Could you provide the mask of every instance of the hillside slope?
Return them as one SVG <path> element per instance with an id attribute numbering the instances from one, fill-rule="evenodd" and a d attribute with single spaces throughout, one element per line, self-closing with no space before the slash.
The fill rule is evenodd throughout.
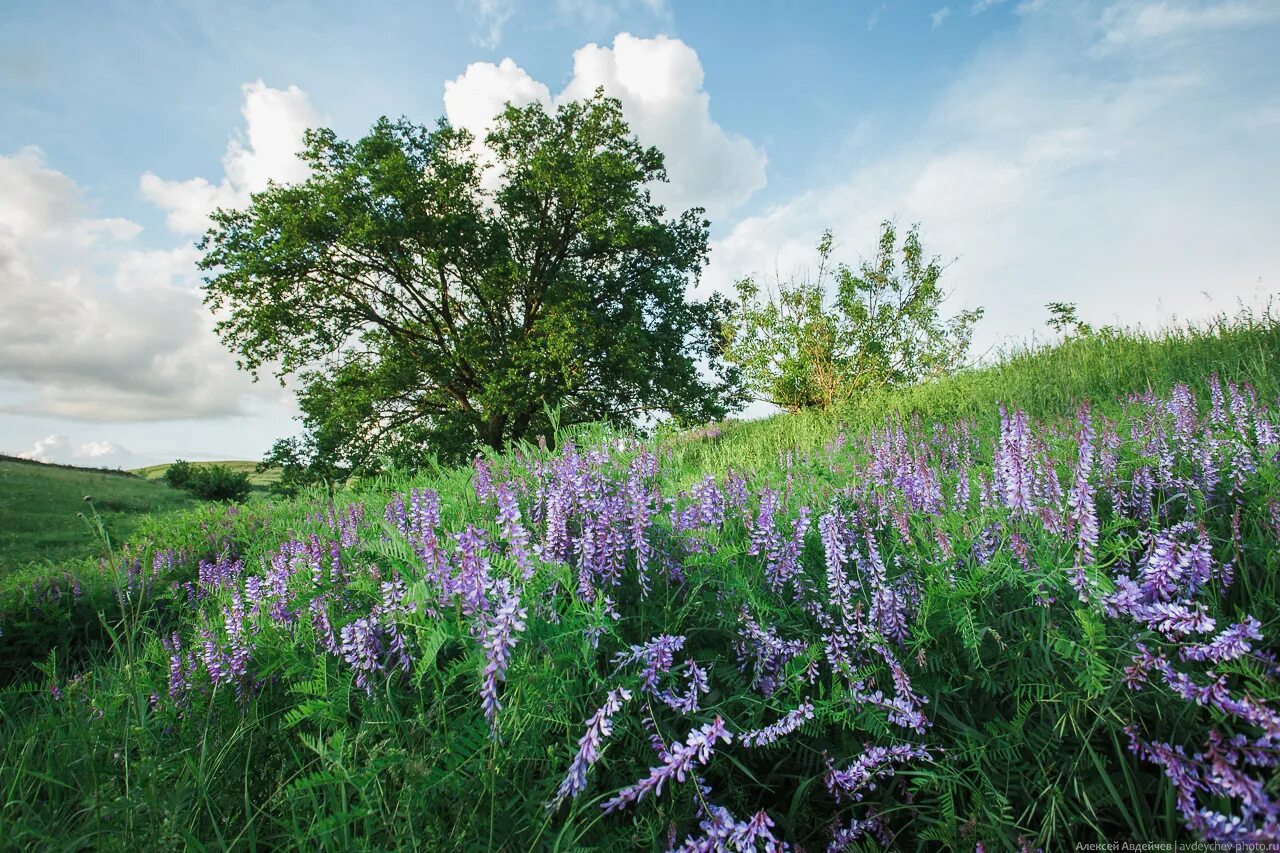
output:
<path id="1" fill-rule="evenodd" d="M 252 485 L 259 490 L 263 490 L 279 480 L 279 471 L 275 469 L 259 471 L 257 462 L 242 460 L 225 460 L 223 461 L 198 461 L 189 463 L 195 468 L 215 466 L 224 467 L 234 472 L 247 474 Z M 163 477 L 172 463 L 163 463 L 130 470 L 131 473 L 148 480 L 159 480 Z"/>
<path id="2" fill-rule="evenodd" d="M 37 582 L 0 590 L 0 706 L 0 778 L 10 779 L 0 828 L 15 846 L 96 847 L 126 834 L 137 847 L 211 846 L 286 849 L 669 849 L 762 849 L 774 838 L 814 849 L 1059 849 L 1117 839 L 1280 843 L 1280 390 L 1274 322 L 1190 334 L 1094 337 L 853 406 L 836 417 L 790 417 L 641 440 L 596 426 L 565 432 L 550 452 L 527 446 L 464 468 L 376 478 L 339 492 L 235 508 L 213 506 L 146 524 L 110 571 L 68 563 Z"/>
<path id="3" fill-rule="evenodd" d="M 80 514 L 93 514 L 83 498 L 89 495 L 113 542 L 123 543 L 148 515 L 193 507 L 199 502 L 188 494 L 121 472 L 50 465 L 7 457 L 0 458 L 0 574 L 31 561 L 63 562 L 99 552 L 101 547 Z"/>

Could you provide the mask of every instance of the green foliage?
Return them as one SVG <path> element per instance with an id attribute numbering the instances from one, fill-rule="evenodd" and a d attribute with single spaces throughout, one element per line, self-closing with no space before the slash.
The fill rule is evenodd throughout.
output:
<path id="1" fill-rule="evenodd" d="M 885 221 L 874 260 L 864 261 L 856 271 L 841 263 L 833 271 L 835 295 L 828 293 L 827 279 L 833 247 L 833 234 L 825 231 L 818 245 L 819 261 L 817 277 L 779 284 L 777 296 L 763 294 L 756 280 L 747 277 L 736 284 L 739 302 L 726 327 L 728 338 L 727 358 L 741 367 L 755 396 L 793 412 L 806 408 L 831 409 L 841 402 L 876 390 L 889 389 L 945 375 L 963 365 L 981 309 L 965 310 L 946 320 L 939 315 L 945 296 L 938 282 L 943 270 L 937 258 L 926 259 L 919 238 L 919 225 L 914 225 L 900 242 L 895 224 Z"/>
<path id="2" fill-rule="evenodd" d="M 1120 332 L 1115 326 L 1104 326 L 1097 329 L 1089 323 L 1079 318 L 1076 303 L 1054 301 L 1046 304 L 1051 317 L 1045 322 L 1051 329 L 1067 338 L 1100 335 L 1114 337 Z"/>
<path id="3" fill-rule="evenodd" d="M 190 463 L 182 459 L 178 459 L 166 468 L 161 478 L 174 488 L 185 488 L 191 483 L 195 470 Z"/>
<path id="4" fill-rule="evenodd" d="M 247 210 L 220 210 L 203 242 L 206 303 L 225 314 L 217 330 L 245 369 L 268 366 L 298 381 L 306 438 L 278 446 L 271 457 L 287 465 L 290 485 L 378 471 L 386 460 L 403 468 L 432 453 L 456 461 L 469 457 L 479 442 L 494 448 L 549 432 L 548 407 L 558 407 L 566 424 L 598 420 L 622 425 L 645 413 L 664 412 L 685 424 L 721 417 L 741 401 L 737 372 L 719 361 L 723 301 L 691 302 L 684 295 L 706 262 L 708 224 L 697 208 L 671 218 L 651 199 L 649 185 L 666 178 L 662 154 L 633 138 L 617 101 L 597 92 L 594 98 L 562 105 L 550 114 L 539 104 L 504 110 L 485 140 L 492 157 L 479 154 L 470 133 L 442 122 L 433 129 L 384 118 L 355 143 L 341 140 L 330 130 L 310 131 L 302 155 L 312 169 L 307 181 L 258 193 Z"/>
<path id="5" fill-rule="evenodd" d="M 276 467 L 264 464 L 259 461 L 233 460 L 194 462 L 186 462 L 192 469 L 214 465 L 220 465 L 234 471 L 247 473 L 252 486 L 257 490 L 267 490 L 280 478 L 280 471 Z M 168 469 L 175 463 L 163 463 L 133 470 L 129 472 L 149 480 L 164 480 Z"/>
<path id="6" fill-rule="evenodd" d="M 1264 400 L 1280 397 L 1280 376 L 1273 367 L 1280 348 L 1280 317 L 1269 307 L 1214 317 L 1206 323 L 1182 325 L 1156 331 L 1102 327 L 1095 334 L 1071 336 L 1059 343 L 1024 343 L 1001 353 L 995 363 L 965 369 L 939 379 L 901 388 L 875 390 L 827 411 L 815 409 L 724 426 L 721 438 L 713 443 L 687 443 L 680 451 L 688 464 L 719 472 L 774 465 L 782 454 L 804 454 L 822 448 L 841 428 L 859 432 L 878 427 L 887 417 L 922 418 L 941 423 L 987 418 L 1001 403 L 1014 404 L 1034 418 L 1047 418 L 1073 412 L 1087 399 L 1105 407 L 1139 388 L 1165 394 L 1175 383 L 1217 370 L 1253 385 Z"/>
<path id="7" fill-rule="evenodd" d="M 166 469 L 162 477 L 170 486 L 187 491 L 201 499 L 211 501 L 240 502 L 248 498 L 252 489 L 248 472 L 241 470 L 237 471 L 224 464 L 209 464 L 197 466 L 179 458 Z"/>
<path id="8" fill-rule="evenodd" d="M 25 570 L 0 586 L 0 661 L 14 661 L 0 682 L 0 833 L 13 848 L 476 849 L 665 849 L 669 831 L 681 838 L 697 823 L 698 796 L 689 780 L 623 817 L 601 815 L 602 800 L 641 776 L 656 760 L 636 713 L 621 714 L 582 799 L 553 812 L 545 808 L 614 672 L 613 652 L 664 631 L 687 634 L 686 655 L 707 666 L 713 691 L 705 700 L 737 732 L 774 722 L 812 688 L 816 718 L 780 744 L 755 751 L 727 747 L 704 771 L 718 801 L 741 815 L 767 808 L 785 837 L 822 850 L 832 805 L 821 783 L 825 753 L 836 761 L 890 736 L 882 715 L 825 682 L 803 687 L 804 658 L 791 663 L 784 692 L 766 700 L 751 692 L 730 651 L 734 616 L 744 604 L 787 639 L 813 636 L 811 617 L 801 604 L 762 593 L 761 561 L 747 555 L 748 533 L 735 518 L 715 536 L 715 552 L 690 557 L 684 586 L 662 584 L 641 600 L 630 571 L 616 598 L 619 619 L 564 592 L 578 582 L 572 568 L 542 565 L 525 590 L 531 625 L 516 647 L 499 717 L 500 741 L 491 740 L 475 693 L 484 662 L 469 621 L 456 612 L 406 614 L 401 622 L 416 650 L 413 674 L 377 683 L 367 696 L 341 661 L 323 653 L 306 614 L 291 631 L 272 630 L 262 613 L 253 664 L 263 683 L 242 698 L 226 688 L 197 694 L 184 712 L 166 698 L 170 652 L 161 641 L 180 627 L 188 637 L 217 625 L 231 598 L 226 590 L 192 606 L 184 591 L 159 584 L 145 596 L 118 595 L 133 559 L 147 567 L 162 546 L 176 555 L 175 581 L 192 577 L 200 561 L 226 552 L 255 567 L 277 554 L 279 531 L 332 536 L 325 517 L 361 503 L 368 519 L 341 558 L 360 573 L 346 593 L 366 608 L 378 600 L 378 583 L 418 557 L 381 523 L 390 494 L 428 486 L 440 492 L 444 528 L 474 523 L 496 537 L 492 508 L 476 504 L 469 469 L 439 468 L 428 474 L 388 475 L 337 490 L 303 489 L 296 499 L 241 508 L 210 506 L 148 523 L 119 561 Z M 1062 540 L 989 509 L 885 530 L 879 545 L 890 571 L 918 571 L 921 603 L 903 659 L 933 723 L 927 741 L 943 746 L 932 763 L 906 767 L 868 796 L 892 826 L 916 818 L 893 847 L 1017 849 L 1021 837 L 1047 850 L 1069 848 L 1077 841 L 1182 839 L 1180 823 L 1162 771 L 1130 756 L 1122 726 L 1137 717 L 1193 748 L 1193 707 L 1122 687 L 1135 626 L 1099 618 L 1064 582 Z M 1022 406 L 1043 420 L 1049 445 L 1081 399 L 1094 398 L 1096 415 L 1124 422 L 1126 393 L 1220 371 L 1252 382 L 1269 401 L 1280 395 L 1280 323 L 1259 319 L 1155 337 L 1101 333 L 1018 354 L 997 366 L 866 398 L 831 414 L 811 413 L 661 439 L 664 494 L 728 466 L 789 492 L 790 505 L 826 506 L 853 468 L 863 424 L 936 411 L 971 421 L 977 441 L 992 441 L 994 400 Z M 1234 592 L 1211 613 L 1223 623 L 1251 612 L 1271 640 L 1280 628 L 1280 560 L 1266 496 L 1276 492 L 1277 466 L 1264 463 L 1243 495 L 1237 533 L 1224 520 L 1209 531 L 1239 572 Z M 1002 540 L 984 565 L 960 548 L 997 519 L 1027 541 L 1028 569 Z M 1142 554 L 1144 529 L 1106 527 L 1106 565 Z M 807 584 L 824 584 L 820 550 L 813 534 L 800 559 Z M 685 737 L 691 724 L 657 707 L 658 734 L 668 742 Z M 84 585 L 80 604 L 47 592 L 73 575 Z M 958 560 L 941 562 L 933 545 L 939 530 L 957 544 Z M 574 431 L 582 446 L 616 437 L 601 427 Z M 524 461 L 495 455 L 495 469 L 548 459 L 528 446 Z M 883 665 L 869 665 L 859 675 L 885 688 L 891 680 Z M 1258 677 L 1254 699 L 1275 704 L 1274 688 Z M 495 573 L 515 571 L 499 558 Z"/>
<path id="9" fill-rule="evenodd" d="M 249 497 L 252 487 L 247 473 L 242 471 L 234 471 L 223 465 L 211 465 L 194 469 L 186 481 L 184 488 L 203 500 L 233 502 L 242 502 Z"/>

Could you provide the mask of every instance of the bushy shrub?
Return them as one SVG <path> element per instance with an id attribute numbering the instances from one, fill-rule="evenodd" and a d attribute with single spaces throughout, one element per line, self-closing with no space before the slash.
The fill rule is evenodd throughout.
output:
<path id="1" fill-rule="evenodd" d="M 202 499 L 211 501 L 240 502 L 248 498 L 252 488 L 247 473 L 234 471 L 223 465 L 195 466 L 184 460 L 176 460 L 166 471 L 162 478 L 170 485 L 189 492 Z"/>
<path id="2" fill-rule="evenodd" d="M 807 408 L 829 409 L 841 402 L 870 392 L 907 385 L 953 372 L 965 363 L 975 326 L 984 309 L 962 310 L 945 320 L 940 311 L 946 296 L 939 283 L 943 267 L 939 259 L 925 256 L 916 224 L 900 239 L 894 223 L 884 221 L 875 259 L 863 262 L 857 270 L 840 263 L 832 271 L 833 234 L 825 231 L 818 245 L 819 261 L 816 278 L 778 282 L 777 294 L 765 293 L 751 276 L 736 283 L 738 301 L 725 324 L 727 360 L 741 368 L 754 397 L 793 412 Z"/>
<path id="3" fill-rule="evenodd" d="M 223 465 L 213 465 L 200 468 L 194 471 L 185 488 L 202 499 L 213 501 L 226 501 L 241 502 L 248 498 L 251 491 L 251 486 L 247 473 L 234 471 Z"/>
<path id="4" fill-rule="evenodd" d="M 163 478 L 169 485 L 175 488 L 186 488 L 196 470 L 190 463 L 182 459 L 178 459 L 166 469 Z"/>

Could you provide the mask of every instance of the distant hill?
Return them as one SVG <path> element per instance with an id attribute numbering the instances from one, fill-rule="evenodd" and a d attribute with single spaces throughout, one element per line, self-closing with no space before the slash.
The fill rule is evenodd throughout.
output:
<path id="1" fill-rule="evenodd" d="M 32 561 L 60 562 L 95 554 L 99 547 L 79 513 L 88 514 L 85 496 L 89 496 L 114 543 L 124 542 L 145 516 L 199 505 L 194 496 L 125 471 L 74 467 L 0 456 L 0 574 Z"/>
<path id="2" fill-rule="evenodd" d="M 110 474 L 125 477 L 134 477 L 138 476 L 133 471 L 117 468 L 94 468 L 42 461 L 12 456 L 5 454 L 0 454 L 0 462 L 4 462 L 76 471 L 86 471 L 97 473 Z"/>
<path id="3" fill-rule="evenodd" d="M 247 473 L 251 484 L 261 490 L 278 481 L 280 477 L 279 469 L 271 469 L 261 472 L 257 470 L 258 463 L 253 461 L 239 460 L 225 460 L 223 461 L 190 461 L 193 467 L 207 467 L 217 465 L 223 466 L 235 472 L 242 472 Z M 162 478 L 172 463 L 164 463 L 131 470 L 127 473 L 149 480 L 158 480 Z"/>

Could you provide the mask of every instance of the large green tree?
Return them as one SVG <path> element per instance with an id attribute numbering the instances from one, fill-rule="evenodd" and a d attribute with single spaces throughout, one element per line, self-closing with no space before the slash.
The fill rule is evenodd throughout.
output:
<path id="1" fill-rule="evenodd" d="M 843 264 L 832 266 L 833 235 L 826 231 L 818 243 L 819 263 L 816 277 L 779 283 L 776 293 L 767 292 L 750 276 L 737 282 L 738 305 L 726 326 L 728 359 L 742 368 L 755 397 L 792 411 L 808 408 L 830 408 L 846 398 L 875 389 L 912 383 L 952 371 L 964 363 L 981 309 L 962 310 L 945 320 L 940 312 L 946 296 L 939 282 L 943 265 L 923 252 L 917 224 L 900 237 L 894 223 L 884 221 L 875 256 L 855 269 Z"/>
<path id="2" fill-rule="evenodd" d="M 480 147 L 469 133 L 442 121 L 433 128 L 383 118 L 357 142 L 341 141 L 330 129 L 307 132 L 303 155 L 312 172 L 304 183 L 266 188 L 244 210 L 219 210 L 202 242 L 206 303 L 219 314 L 218 333 L 246 370 L 268 369 L 297 383 L 306 437 L 277 445 L 274 456 L 322 475 L 372 468 L 381 457 L 410 465 L 428 451 L 457 458 L 482 442 L 494 448 L 547 431 L 549 409 L 557 409 L 563 422 L 627 421 L 656 411 L 690 423 L 722 417 L 744 400 L 737 370 L 721 361 L 723 300 L 692 301 L 685 295 L 707 261 L 708 224 L 698 208 L 670 218 L 649 192 L 654 182 L 666 180 L 663 155 L 639 143 L 624 120 L 619 101 L 597 94 L 549 112 L 540 105 L 505 109 Z"/>

